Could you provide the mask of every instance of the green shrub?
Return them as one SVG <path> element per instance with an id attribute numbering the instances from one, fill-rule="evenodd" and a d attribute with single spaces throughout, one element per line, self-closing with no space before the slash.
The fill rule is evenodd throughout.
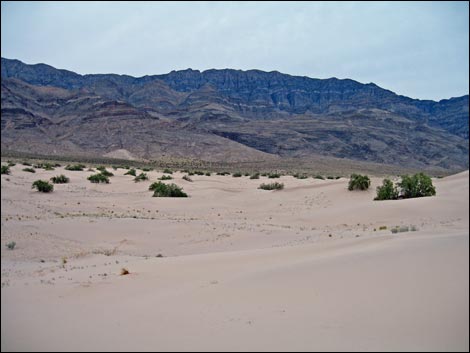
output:
<path id="1" fill-rule="evenodd" d="M 327 179 L 332 180 L 336 178 L 332 176 L 327 176 Z"/>
<path id="2" fill-rule="evenodd" d="M 60 176 L 55 176 L 50 179 L 54 184 L 60 184 L 67 183 L 71 180 L 69 178 L 64 175 L 58 175 Z"/>
<path id="3" fill-rule="evenodd" d="M 33 173 L 34 173 L 36 172 L 34 168 L 23 168 L 22 171 Z"/>
<path id="4" fill-rule="evenodd" d="M 187 175 L 185 175 L 181 178 L 189 182 L 190 182 L 194 181 Z"/>
<path id="5" fill-rule="evenodd" d="M 13 241 L 8 243 L 7 242 L 6 246 L 9 250 L 13 250 L 15 248 L 16 244 L 17 243 Z"/>
<path id="6" fill-rule="evenodd" d="M 250 179 L 259 179 L 260 178 L 260 174 L 258 173 L 256 173 L 252 175 L 251 174 Z"/>
<path id="7" fill-rule="evenodd" d="M 382 186 L 378 186 L 377 189 L 377 196 L 373 199 L 376 200 L 393 200 L 397 199 L 399 194 L 398 190 L 391 180 L 387 179 L 384 179 L 383 182 Z"/>
<path id="8" fill-rule="evenodd" d="M 83 171 L 83 170 L 86 166 L 82 164 L 78 164 L 76 165 L 67 165 L 65 168 L 65 170 L 74 171 Z"/>
<path id="9" fill-rule="evenodd" d="M 163 180 L 161 181 L 166 180 L 171 180 L 173 179 L 172 176 L 168 175 L 164 175 L 161 177 L 157 179 L 159 180 Z"/>
<path id="10" fill-rule="evenodd" d="M 407 176 L 409 175 L 402 176 L 401 182 L 397 184 L 401 191 L 401 196 L 404 198 L 412 198 L 432 196 L 436 195 L 436 191 L 433 185 L 430 177 L 422 173 L 419 173 L 412 176 Z"/>
<path id="11" fill-rule="evenodd" d="M 8 166 L 11 167 L 16 166 L 16 163 L 14 163 L 11 161 L 6 161 L 8 162 Z"/>
<path id="12" fill-rule="evenodd" d="M 35 188 L 40 192 L 48 193 L 53 191 L 53 184 L 51 184 L 47 181 L 41 180 L 36 180 L 32 185 L 33 190 Z"/>
<path id="13" fill-rule="evenodd" d="M 39 163 L 33 166 L 36 168 L 38 168 L 48 170 L 54 170 L 54 165 L 50 163 Z"/>
<path id="14" fill-rule="evenodd" d="M 142 172 L 142 174 L 141 172 L 138 176 L 137 175 L 134 179 L 135 182 L 139 182 L 142 181 L 147 180 L 149 179 L 147 175 L 147 174 Z"/>
<path id="15" fill-rule="evenodd" d="M 307 179 L 308 177 L 309 176 L 305 174 L 301 174 L 297 173 L 293 175 L 295 178 L 300 179 Z"/>
<path id="16" fill-rule="evenodd" d="M 105 175 L 101 174 L 103 173 L 97 173 L 99 174 L 95 174 L 91 175 L 87 178 L 90 182 L 95 183 L 109 183 L 109 178 Z"/>
<path id="17" fill-rule="evenodd" d="M 154 191 L 153 197 L 187 197 L 189 196 L 185 193 L 183 191 L 180 187 L 174 184 L 170 184 L 168 185 L 161 182 L 156 182 L 152 184 L 151 184 L 149 188 L 149 190 Z"/>
<path id="18" fill-rule="evenodd" d="M 148 172 L 154 170 L 151 168 L 143 168 L 141 169 L 145 172 Z"/>
<path id="19" fill-rule="evenodd" d="M 242 175 L 242 173 L 238 172 L 234 173 L 233 172 L 232 177 L 241 177 Z"/>
<path id="20" fill-rule="evenodd" d="M 211 176 L 211 173 L 210 172 L 206 172 L 205 175 L 206 176 Z"/>
<path id="21" fill-rule="evenodd" d="M 314 179 L 318 179 L 322 180 L 326 179 L 324 177 L 320 175 L 316 175 L 315 177 L 314 175 Z"/>
<path id="22" fill-rule="evenodd" d="M 105 171 L 106 169 L 106 167 L 104 166 L 98 166 L 100 167 L 96 167 L 96 171 L 97 170 L 101 172 Z"/>
<path id="23" fill-rule="evenodd" d="M 188 173 L 189 176 L 194 176 L 195 173 L 191 171 L 189 172 Z"/>
<path id="24" fill-rule="evenodd" d="M 32 164 L 28 162 L 24 161 L 23 160 L 22 165 L 27 166 L 32 166 Z"/>
<path id="25" fill-rule="evenodd" d="M 135 177 L 136 175 L 136 171 L 133 167 L 132 169 L 130 169 L 123 175 L 130 175 Z"/>
<path id="26" fill-rule="evenodd" d="M 380 225 L 379 230 L 386 230 L 387 228 L 387 226 L 381 226 Z"/>
<path id="27" fill-rule="evenodd" d="M 268 176 L 268 173 L 262 173 L 261 176 L 266 177 Z"/>
<path id="28" fill-rule="evenodd" d="M 101 170 L 101 174 L 107 177 L 111 177 L 115 175 L 113 173 L 106 170 L 107 169 L 102 169 L 104 170 Z"/>
<path id="29" fill-rule="evenodd" d="M 173 174 L 173 171 L 167 168 L 165 169 L 164 169 L 163 173 L 168 174 Z"/>
<path id="30" fill-rule="evenodd" d="M 364 175 L 352 174 L 350 178 L 348 186 L 348 190 L 352 191 L 353 190 L 366 190 L 369 188 L 370 184 L 370 180 L 368 176 Z"/>
<path id="31" fill-rule="evenodd" d="M 273 182 L 275 183 L 265 184 L 264 183 L 259 186 L 259 189 L 268 190 L 281 190 L 284 188 L 284 184 L 283 183 Z"/>
<path id="32" fill-rule="evenodd" d="M 268 178 L 280 178 L 280 174 L 278 173 L 270 173 L 268 176 Z"/>
<path id="33" fill-rule="evenodd" d="M 7 175 L 11 173 L 10 169 L 8 165 L 2 165 L 1 168 L 1 174 L 7 174 Z"/>
<path id="34" fill-rule="evenodd" d="M 246 172 L 245 174 L 244 172 L 244 176 L 250 176 L 250 173 Z"/>
<path id="35" fill-rule="evenodd" d="M 224 172 L 217 172 L 216 175 L 220 175 L 225 176 L 226 175 L 230 175 L 230 172 L 222 171 Z"/>

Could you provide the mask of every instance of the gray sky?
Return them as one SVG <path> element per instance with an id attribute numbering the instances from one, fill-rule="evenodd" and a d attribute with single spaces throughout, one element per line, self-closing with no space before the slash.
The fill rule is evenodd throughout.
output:
<path id="1" fill-rule="evenodd" d="M 469 93 L 469 2 L 272 2 L 189 2 L 73 2 L 1 2 L 1 57 L 18 59 L 29 64 L 43 63 L 81 73 L 116 73 L 137 76 L 166 73 L 170 71 L 190 68 L 202 70 L 213 68 L 256 69 L 320 78 L 350 78 L 364 83 L 373 82 L 394 92 L 414 98 L 439 100 Z"/>

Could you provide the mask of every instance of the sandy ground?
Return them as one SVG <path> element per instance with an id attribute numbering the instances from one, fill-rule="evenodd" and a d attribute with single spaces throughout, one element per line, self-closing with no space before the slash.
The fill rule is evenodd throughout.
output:
<path id="1" fill-rule="evenodd" d="M 52 171 L 39 170 L 34 174 L 21 171 L 22 165 L 11 167 L 12 174 L 1 176 L 1 347 L 2 351 L 119 350 L 170 351 L 185 350 L 236 350 L 367 351 L 374 350 L 469 351 L 469 171 L 434 181 L 437 197 L 394 201 L 373 201 L 376 187 L 382 180 L 373 178 L 369 191 L 348 192 L 347 179 L 329 180 L 282 178 L 253 180 L 228 176 L 193 176 L 193 183 L 181 180 L 182 173 L 173 173 L 174 181 L 192 197 L 185 199 L 153 198 L 147 186 L 163 173 L 149 171 L 150 181 L 136 183 L 119 168 L 108 186 L 92 184 L 85 179 L 91 172 L 64 171 L 62 167 Z M 53 194 L 43 194 L 30 189 L 33 180 L 49 178 L 62 173 L 72 178 L 70 184 L 56 185 Z M 261 182 L 282 181 L 286 188 L 281 191 L 267 191 L 256 189 Z M 390 228 L 400 226 L 416 226 L 417 231 L 392 234 Z M 8 250 L 5 245 L 12 240 L 17 243 L 15 250 Z M 129 275 L 119 276 L 123 266 L 130 271 Z"/>

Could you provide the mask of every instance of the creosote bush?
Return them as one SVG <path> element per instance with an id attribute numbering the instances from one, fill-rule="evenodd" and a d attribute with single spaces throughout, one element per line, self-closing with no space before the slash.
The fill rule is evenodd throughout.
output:
<path id="1" fill-rule="evenodd" d="M 33 168 L 29 168 L 30 167 L 26 168 L 23 168 L 22 171 L 33 173 L 36 173 L 36 170 Z"/>
<path id="2" fill-rule="evenodd" d="M 153 197 L 188 197 L 188 196 L 180 187 L 175 184 L 168 184 L 168 185 L 161 182 L 155 182 L 150 185 L 149 190 L 154 191 Z"/>
<path id="3" fill-rule="evenodd" d="M 185 175 L 181 178 L 184 180 L 189 181 L 187 182 L 192 182 L 193 180 L 187 175 Z"/>
<path id="4" fill-rule="evenodd" d="M 36 180 L 32 185 L 33 190 L 35 188 L 40 192 L 48 193 L 53 191 L 53 184 L 51 184 L 47 181 L 41 180 Z"/>
<path id="5" fill-rule="evenodd" d="M 141 172 L 138 176 L 137 175 L 134 179 L 135 182 L 139 182 L 142 181 L 147 180 L 149 179 L 147 175 L 147 174 L 142 172 L 142 174 Z"/>
<path id="6" fill-rule="evenodd" d="M 124 175 L 130 175 L 135 177 L 136 175 L 136 170 L 133 168 L 129 169 Z"/>
<path id="7" fill-rule="evenodd" d="M 50 180 L 55 184 L 60 184 L 67 183 L 71 180 L 69 178 L 62 174 L 61 175 L 52 177 Z"/>
<path id="8" fill-rule="evenodd" d="M 160 180 L 172 180 L 173 178 L 172 176 L 168 175 L 164 175 L 161 177 L 157 179 Z"/>
<path id="9" fill-rule="evenodd" d="M 280 174 L 278 173 L 270 173 L 268 176 L 268 178 L 280 178 Z"/>
<path id="10" fill-rule="evenodd" d="M 97 173 L 99 174 L 94 174 L 89 176 L 87 179 L 92 183 L 104 183 L 108 184 L 109 182 L 109 178 L 105 175 L 101 174 L 103 173 Z"/>
<path id="11" fill-rule="evenodd" d="M 76 165 L 67 165 L 65 168 L 65 170 L 74 171 L 83 171 L 83 170 L 86 166 L 82 164 L 78 164 Z"/>
<path id="12" fill-rule="evenodd" d="M 366 175 L 352 174 L 350 178 L 348 186 L 348 190 L 352 191 L 353 190 L 366 190 L 369 188 L 370 184 L 370 180 L 368 176 Z"/>
<path id="13" fill-rule="evenodd" d="M 284 184 L 283 183 L 273 182 L 275 183 L 266 184 L 264 183 L 259 186 L 259 189 L 266 190 L 281 190 L 284 188 Z"/>
<path id="14" fill-rule="evenodd" d="M 2 165 L 1 168 L 1 174 L 5 174 L 7 175 L 11 173 L 10 169 L 8 165 Z"/>
<path id="15" fill-rule="evenodd" d="M 250 179 L 259 179 L 260 178 L 260 174 L 258 173 L 256 173 L 252 175 L 251 174 Z"/>
<path id="16" fill-rule="evenodd" d="M 241 177 L 242 175 L 242 173 L 238 172 L 236 172 L 232 174 L 232 177 Z"/>

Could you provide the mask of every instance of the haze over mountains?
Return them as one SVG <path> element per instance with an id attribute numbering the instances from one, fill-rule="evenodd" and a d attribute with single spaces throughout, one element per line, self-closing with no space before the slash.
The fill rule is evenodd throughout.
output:
<path id="1" fill-rule="evenodd" d="M 202 72 L 191 69 L 138 78 L 114 74 L 80 75 L 70 71 L 57 69 L 44 64 L 28 65 L 16 60 L 1 58 L 2 91 L 1 102 L 1 148 L 6 150 L 64 155 L 115 155 L 121 153 L 138 158 L 154 159 L 162 155 L 194 158 L 217 161 L 244 161 L 288 157 L 307 159 L 319 155 L 421 168 L 436 167 L 455 170 L 468 168 L 468 139 L 469 95 L 439 101 L 417 100 L 395 94 L 372 83 L 364 84 L 348 79 L 316 79 L 288 75 L 277 72 L 226 70 L 209 70 Z"/>

